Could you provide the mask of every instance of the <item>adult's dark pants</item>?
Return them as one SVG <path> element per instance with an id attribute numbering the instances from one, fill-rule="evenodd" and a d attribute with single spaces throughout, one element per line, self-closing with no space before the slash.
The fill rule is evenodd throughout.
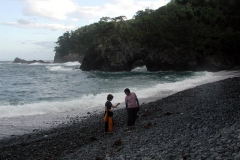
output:
<path id="1" fill-rule="evenodd" d="M 137 116 L 137 108 L 129 108 L 127 109 L 128 113 L 128 120 L 127 125 L 129 126 L 133 126 L 135 123 Z"/>

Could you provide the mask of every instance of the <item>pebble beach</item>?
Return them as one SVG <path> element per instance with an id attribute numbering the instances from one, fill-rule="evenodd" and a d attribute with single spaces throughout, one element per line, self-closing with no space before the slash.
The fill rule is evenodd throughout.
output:
<path id="1" fill-rule="evenodd" d="M 139 115 L 134 127 L 130 130 L 126 129 L 127 113 L 126 109 L 120 109 L 114 110 L 114 134 L 104 134 L 104 129 L 103 114 L 97 114 L 91 113 L 84 119 L 77 117 L 73 118 L 68 124 L 47 130 L 37 131 L 32 133 L 19 136 L 14 136 L 0 140 L 0 160 L 7 160 L 17 159 L 51 160 L 60 159 L 69 160 L 152 160 L 240 160 L 240 77 L 235 77 L 191 88 L 174 94 L 165 98 L 149 103 L 142 103 L 140 107 Z"/>

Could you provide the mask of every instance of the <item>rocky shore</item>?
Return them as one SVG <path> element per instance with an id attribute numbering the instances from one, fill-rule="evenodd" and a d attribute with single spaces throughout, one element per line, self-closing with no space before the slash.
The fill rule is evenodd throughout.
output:
<path id="1" fill-rule="evenodd" d="M 158 160 L 189 160 L 195 159 L 218 160 L 240 160 L 240 78 L 230 78 L 225 80 L 203 85 L 183 91 L 157 101 L 146 104 L 140 106 L 139 116 L 133 129 L 127 131 L 126 124 L 126 109 L 119 109 L 114 111 L 114 122 L 115 120 L 114 134 L 104 134 L 103 114 L 90 114 L 90 116 L 83 120 L 78 117 L 72 119 L 69 125 L 48 130 L 25 135 L 12 137 L 8 139 L 4 139 L 0 141 L 0 159 L 6 160 L 13 159 L 61 159 L 92 160 L 149 160 L 153 159 Z"/>

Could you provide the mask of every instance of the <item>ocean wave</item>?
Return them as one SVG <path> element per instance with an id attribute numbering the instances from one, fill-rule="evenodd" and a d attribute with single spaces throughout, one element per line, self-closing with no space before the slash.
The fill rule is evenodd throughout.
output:
<path id="1" fill-rule="evenodd" d="M 174 82 L 166 83 L 162 83 L 158 84 L 155 86 L 138 91 L 139 95 L 144 95 L 139 97 L 140 98 L 147 98 L 158 99 L 169 96 L 170 95 L 178 92 L 184 90 L 195 87 L 201 85 L 218 81 L 223 80 L 229 78 L 235 77 L 239 77 L 239 71 L 222 71 L 220 72 L 214 72 L 216 73 L 210 72 L 196 72 L 195 76 L 193 76 L 188 78 L 178 79 L 178 81 Z"/>
<path id="2" fill-rule="evenodd" d="M 105 100 L 107 96 L 107 93 L 100 93 L 102 94 L 94 95 L 85 95 L 81 97 L 79 97 L 79 99 L 70 100 L 62 102 L 63 101 L 49 102 L 44 102 L 38 103 L 28 104 L 13 106 L 0 106 L 0 118 L 7 117 L 14 117 L 23 116 L 38 115 L 56 113 L 75 112 L 79 112 L 79 114 L 85 114 L 88 112 L 90 112 L 98 110 L 104 110 L 104 105 L 106 100 Z"/>
<path id="3" fill-rule="evenodd" d="M 106 98 L 109 93 L 104 92 L 104 93 L 84 95 L 74 99 L 70 100 L 59 101 L 53 102 L 43 102 L 39 103 L 27 104 L 15 106 L 0 106 L 0 117 L 9 117 L 22 116 L 55 113 L 73 112 L 81 114 L 86 114 L 87 112 L 91 112 L 95 111 L 102 112 L 104 111 L 104 105 L 106 101 Z M 183 90 L 195 87 L 200 85 L 217 81 L 222 80 L 228 78 L 239 76 L 239 71 L 235 71 L 229 72 L 223 71 L 221 72 L 214 72 L 216 73 L 208 72 L 196 72 L 194 76 L 187 78 L 174 82 L 168 81 L 170 82 L 162 81 L 155 85 L 148 85 L 144 84 L 141 86 L 125 86 L 130 88 L 130 90 L 136 93 L 139 99 L 140 103 L 147 102 L 163 98 Z M 112 93 L 114 97 L 112 102 L 113 104 L 117 103 L 121 103 L 120 108 L 124 108 L 125 106 L 124 102 L 125 96 L 124 91 L 123 93 L 124 88 L 120 88 Z"/>
<path id="4" fill-rule="evenodd" d="M 45 63 L 42 63 L 37 62 L 28 64 L 29 65 L 45 65 Z"/>
<path id="5" fill-rule="evenodd" d="M 68 67 L 73 66 L 79 66 L 82 64 L 77 61 L 74 62 L 70 62 L 62 63 L 51 63 L 53 62 L 47 63 L 42 63 L 38 62 L 32 63 L 26 64 L 28 63 L 15 63 L 13 64 L 23 65 L 27 65 L 34 66 L 38 65 L 45 66 L 60 66 L 58 65 L 63 66 L 70 66 Z M 4 63 L 2 64 L 7 64 L 5 63 Z M 12 64 L 11 62 L 10 64 Z"/>
<path id="6" fill-rule="evenodd" d="M 77 66 L 82 65 L 77 61 L 73 62 L 69 62 L 63 63 L 63 65 L 68 66 Z"/>
<path id="7" fill-rule="evenodd" d="M 73 70 L 73 68 L 69 68 L 62 66 L 46 66 L 47 69 L 51 71 L 68 71 Z"/>
<path id="8" fill-rule="evenodd" d="M 147 70 L 146 66 L 141 66 L 143 67 L 138 67 L 134 68 L 131 72 L 146 72 Z"/>
<path id="9" fill-rule="evenodd" d="M 11 84 L 15 86 L 16 85 L 21 85 L 19 86 L 26 85 L 36 84 L 32 82 L 19 82 Z"/>

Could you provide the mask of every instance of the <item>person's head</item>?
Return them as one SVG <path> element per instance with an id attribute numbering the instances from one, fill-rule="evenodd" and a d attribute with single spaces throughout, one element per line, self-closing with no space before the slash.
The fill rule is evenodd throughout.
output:
<path id="1" fill-rule="evenodd" d="M 124 91 L 126 95 L 129 95 L 130 93 L 130 91 L 127 87 Z"/>
<path id="2" fill-rule="evenodd" d="M 108 94 L 107 99 L 109 101 L 111 101 L 113 99 L 113 95 L 112 94 Z"/>

